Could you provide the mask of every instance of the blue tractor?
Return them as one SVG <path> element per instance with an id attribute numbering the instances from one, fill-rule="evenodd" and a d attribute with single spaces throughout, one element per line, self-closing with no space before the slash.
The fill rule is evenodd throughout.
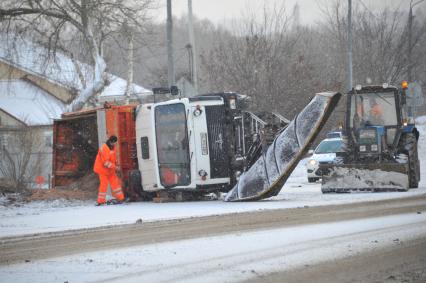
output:
<path id="1" fill-rule="evenodd" d="M 322 175 L 322 193 L 336 192 L 340 193 L 356 191 L 406 191 L 410 188 L 417 188 L 420 178 L 420 166 L 417 147 L 419 136 L 412 113 L 407 105 L 407 96 L 410 96 L 407 82 L 403 82 L 402 87 L 399 88 L 385 84 L 381 86 L 358 86 L 352 89 L 347 95 L 345 125 L 343 131 L 343 152 L 337 154 L 336 159 L 330 163 L 320 164 L 319 169 Z"/>

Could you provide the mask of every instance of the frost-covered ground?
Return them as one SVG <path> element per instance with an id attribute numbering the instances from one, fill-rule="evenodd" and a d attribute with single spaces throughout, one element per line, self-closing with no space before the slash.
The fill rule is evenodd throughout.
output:
<path id="1" fill-rule="evenodd" d="M 180 203 L 161 203 L 143 202 L 109 206 L 95 207 L 93 202 L 70 201 L 60 200 L 49 202 L 35 202 L 17 206 L 4 206 L 0 199 L 0 237 L 58 231 L 96 227 L 111 225 L 134 223 L 140 218 L 145 222 L 172 219 L 253 211 L 260 210 L 290 208 L 309 206 L 318 206 L 390 199 L 426 194 L 426 115 L 417 120 L 419 129 L 421 133 L 419 144 L 419 154 L 421 161 L 421 170 L 422 178 L 419 189 L 413 189 L 408 192 L 398 193 L 367 193 L 345 194 L 321 194 L 319 183 L 313 184 L 308 183 L 303 159 L 299 164 L 278 196 L 266 200 L 254 202 L 230 203 L 219 201 L 186 202 Z"/>

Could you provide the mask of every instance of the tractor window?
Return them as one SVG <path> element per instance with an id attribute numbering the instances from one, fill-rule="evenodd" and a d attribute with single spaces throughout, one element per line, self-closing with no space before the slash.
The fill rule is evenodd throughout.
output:
<path id="1" fill-rule="evenodd" d="M 393 92 L 387 92 L 383 93 L 362 93 L 353 95 L 351 101 L 351 108 L 350 123 L 351 127 L 358 128 L 364 126 L 395 126 L 398 124 L 397 119 L 397 113 L 395 101 L 395 97 Z"/>
<path id="2" fill-rule="evenodd" d="M 176 104 L 162 105 L 155 107 L 155 123 L 158 160 L 161 184 L 166 187 L 170 187 L 182 185 L 188 185 L 190 182 L 190 164 L 189 157 L 188 140 L 186 124 L 185 106 L 181 103 Z"/>

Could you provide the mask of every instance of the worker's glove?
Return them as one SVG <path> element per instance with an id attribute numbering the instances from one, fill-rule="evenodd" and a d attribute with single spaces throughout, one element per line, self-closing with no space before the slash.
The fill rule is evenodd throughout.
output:
<path id="1" fill-rule="evenodd" d="M 122 172 L 120 166 L 117 165 L 115 169 L 115 173 L 118 177 L 122 178 Z"/>
<path id="2" fill-rule="evenodd" d="M 108 161 L 104 163 L 104 166 L 107 168 L 112 168 L 112 163 Z"/>

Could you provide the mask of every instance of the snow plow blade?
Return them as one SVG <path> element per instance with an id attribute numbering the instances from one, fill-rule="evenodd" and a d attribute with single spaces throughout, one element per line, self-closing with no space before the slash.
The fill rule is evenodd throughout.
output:
<path id="1" fill-rule="evenodd" d="M 266 198 L 277 195 L 298 163 L 320 131 L 339 101 L 341 94 L 333 92 L 317 93 L 309 104 L 295 117 L 284 131 L 278 136 L 275 139 L 268 149 L 249 169 L 241 175 L 238 182 L 230 192 L 225 197 L 224 201 L 252 201 Z"/>
<path id="2" fill-rule="evenodd" d="M 321 164 L 320 169 L 322 172 L 322 184 L 321 189 L 323 193 L 339 193 L 362 192 L 376 192 L 399 191 L 406 191 L 409 189 L 408 164 L 390 163 L 380 164 Z"/>

